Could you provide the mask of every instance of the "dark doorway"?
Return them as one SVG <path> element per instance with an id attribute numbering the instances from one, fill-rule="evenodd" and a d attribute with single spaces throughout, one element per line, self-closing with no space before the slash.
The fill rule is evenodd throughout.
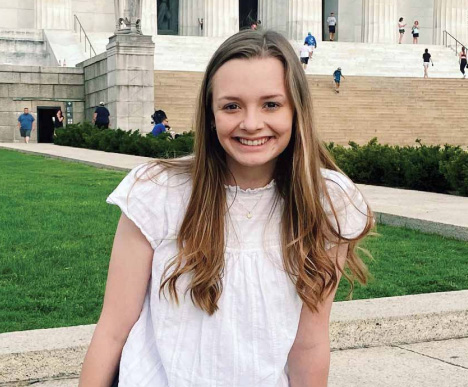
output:
<path id="1" fill-rule="evenodd" d="M 258 0 L 239 0 L 239 28 L 242 29 L 250 28 L 251 25 L 258 20 Z"/>
<path id="2" fill-rule="evenodd" d="M 179 4 L 179 0 L 157 0 L 157 19 L 158 35 L 178 35 L 178 26 Z"/>
<path id="3" fill-rule="evenodd" d="M 322 40 L 324 41 L 329 40 L 329 29 L 327 21 L 328 17 L 331 17 L 330 13 L 333 12 L 334 16 L 337 20 L 337 26 L 334 40 L 337 41 L 339 36 L 338 36 L 340 21 L 338 18 L 339 6 L 339 0 L 322 0 L 322 8 L 323 16 L 322 14 L 323 28 L 323 36 Z"/>
<path id="4" fill-rule="evenodd" d="M 54 131 L 54 123 L 53 119 L 55 118 L 57 112 L 60 107 L 37 107 L 37 120 L 38 140 L 37 138 L 38 143 L 53 143 Z"/>

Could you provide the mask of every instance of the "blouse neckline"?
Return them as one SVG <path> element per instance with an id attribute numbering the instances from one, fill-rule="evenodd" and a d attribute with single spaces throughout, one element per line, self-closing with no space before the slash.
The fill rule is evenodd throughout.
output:
<path id="1" fill-rule="evenodd" d="M 237 193 L 241 192 L 242 193 L 251 194 L 255 194 L 261 192 L 268 191 L 273 189 L 276 187 L 276 183 L 274 179 L 273 179 L 266 185 L 262 187 L 256 188 L 251 188 L 243 189 L 236 185 L 235 186 L 231 185 L 224 185 L 228 192 Z"/>

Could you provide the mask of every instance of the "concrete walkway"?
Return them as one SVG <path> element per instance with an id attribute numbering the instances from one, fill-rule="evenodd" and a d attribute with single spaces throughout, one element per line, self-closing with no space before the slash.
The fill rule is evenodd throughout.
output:
<path id="1" fill-rule="evenodd" d="M 400 346 L 390 346 L 332 352 L 329 382 L 329 387 L 468 387 L 468 339 L 460 339 Z M 35 387 L 78 387 L 78 377 L 69 378 L 51 379 L 34 383 Z"/>
<path id="2" fill-rule="evenodd" d="M 417 229 L 423 231 L 468 241 L 468 198 L 449 195 L 365 185 L 359 186 L 376 214 L 377 221 L 381 223 Z M 0 148 L 10 149 L 28 153 L 33 153 L 66 160 L 84 163 L 98 167 L 122 170 L 128 170 L 140 164 L 151 160 L 150 158 L 97 151 L 86 149 L 58 146 L 50 144 L 0 143 Z"/>

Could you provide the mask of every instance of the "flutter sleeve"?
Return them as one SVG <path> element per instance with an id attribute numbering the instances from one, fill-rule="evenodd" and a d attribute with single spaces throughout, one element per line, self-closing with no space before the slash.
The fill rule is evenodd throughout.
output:
<path id="1" fill-rule="evenodd" d="M 351 239 L 358 237 L 364 230 L 369 220 L 368 206 L 363 196 L 354 183 L 346 176 L 338 171 L 328 170 L 323 170 L 322 173 L 325 179 L 330 201 L 324 197 L 324 208 L 335 230 L 342 238 Z M 332 210 L 332 205 L 335 211 L 335 215 Z M 373 224 L 373 219 L 370 220 Z"/>
<path id="2" fill-rule="evenodd" d="M 151 245 L 154 250 L 167 235 L 168 223 L 167 215 L 165 207 L 167 195 L 167 175 L 159 170 L 159 166 L 151 166 L 144 164 L 133 169 L 107 198 L 107 203 L 117 205 L 121 210 L 141 231 Z"/>

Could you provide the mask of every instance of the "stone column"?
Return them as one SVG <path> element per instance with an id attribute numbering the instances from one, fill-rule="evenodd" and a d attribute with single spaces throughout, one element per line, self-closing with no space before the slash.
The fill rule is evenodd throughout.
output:
<path id="1" fill-rule="evenodd" d="M 141 19 L 142 31 L 144 35 L 157 36 L 157 0 L 142 0 L 142 17 Z"/>
<path id="2" fill-rule="evenodd" d="M 205 14 L 204 10 L 205 0 L 179 0 L 179 35 L 192 36 L 203 36 L 203 32 L 200 27 L 199 19 L 205 19 Z"/>
<path id="3" fill-rule="evenodd" d="M 290 39 L 297 40 L 303 40 L 309 31 L 313 34 L 318 41 L 322 40 L 322 0 L 289 0 L 289 17 L 287 22 L 288 36 Z"/>
<path id="4" fill-rule="evenodd" d="M 132 34 L 121 34 L 110 37 L 107 47 L 107 69 L 108 105 L 111 116 L 111 127 L 126 130 L 134 130 L 139 129 L 143 132 L 149 132 L 151 128 L 151 115 L 154 111 L 154 45 L 151 36 Z"/>
<path id="5" fill-rule="evenodd" d="M 204 20 L 204 36 L 213 37 L 220 37 L 229 36 L 239 31 L 239 0 L 204 0 L 205 17 Z"/>
<path id="6" fill-rule="evenodd" d="M 452 35 L 458 40 L 464 44 L 468 45 L 468 0 L 434 0 L 434 27 L 433 44 L 443 44 L 443 32 L 446 31 Z"/>
<path id="7" fill-rule="evenodd" d="M 36 29 L 43 29 L 71 30 L 73 25 L 72 22 L 72 0 L 35 0 L 36 20 Z"/>
<path id="8" fill-rule="evenodd" d="M 272 29 L 283 34 L 283 35 L 287 35 L 287 27 L 289 4 L 289 0 L 258 0 L 258 18 L 262 23 L 262 28 L 267 29 Z"/>
<path id="9" fill-rule="evenodd" d="M 362 21 L 362 43 L 396 43 L 398 36 L 398 25 L 397 4 L 397 0 L 363 0 Z"/>

